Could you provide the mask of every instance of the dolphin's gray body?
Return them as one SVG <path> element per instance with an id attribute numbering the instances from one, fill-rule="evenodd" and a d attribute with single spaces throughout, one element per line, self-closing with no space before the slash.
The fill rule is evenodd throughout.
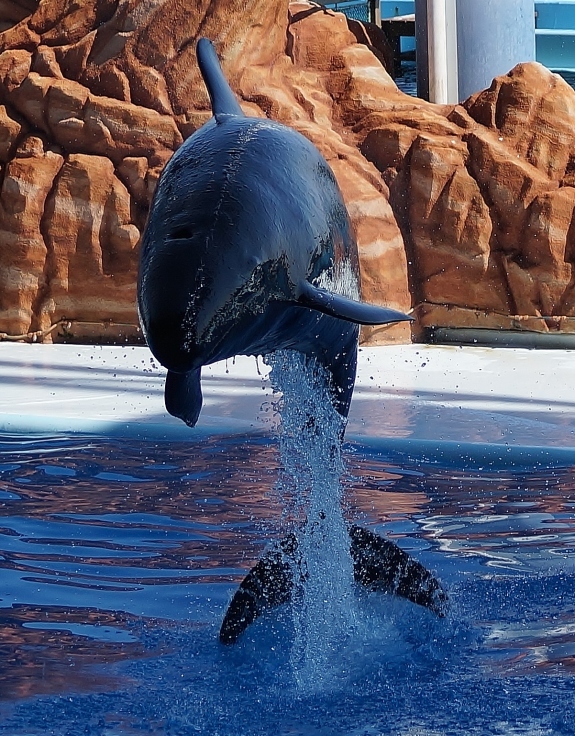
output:
<path id="1" fill-rule="evenodd" d="M 202 38 L 197 46 L 198 62 L 212 102 L 213 118 L 189 138 L 173 156 L 159 179 L 142 243 L 138 290 L 138 305 L 143 330 L 152 353 L 168 370 L 164 397 L 168 411 L 194 427 L 202 406 L 200 367 L 238 354 L 263 355 L 282 349 L 294 349 L 319 362 L 329 370 L 334 407 L 346 418 L 355 381 L 359 324 L 381 324 L 409 319 L 403 313 L 358 302 L 360 287 L 357 247 L 342 196 L 332 171 L 317 149 L 302 135 L 273 121 L 245 117 L 224 77 L 211 43 Z M 433 608 L 441 586 L 422 568 L 391 543 L 352 526 L 350 533 L 356 580 L 366 585 L 392 591 Z M 233 641 L 259 613 L 290 598 L 293 583 L 282 547 L 265 555 L 246 579 L 233 600 L 222 627 L 221 641 Z M 367 580 L 376 573 L 376 582 Z"/>
<path id="2" fill-rule="evenodd" d="M 201 408 L 200 367 L 238 354 L 261 355 L 280 349 L 294 349 L 320 361 L 331 373 L 334 405 L 346 417 L 355 380 L 358 324 L 379 324 L 409 319 L 400 312 L 360 303 L 357 248 L 341 193 L 331 169 L 316 148 L 297 132 L 269 120 L 246 117 L 225 80 L 211 42 L 201 38 L 197 45 L 198 62 L 210 96 L 214 117 L 185 141 L 166 166 L 158 183 L 142 242 L 138 292 L 140 318 L 151 352 L 168 369 L 165 396 L 167 410 L 193 427 L 197 421 Z"/>

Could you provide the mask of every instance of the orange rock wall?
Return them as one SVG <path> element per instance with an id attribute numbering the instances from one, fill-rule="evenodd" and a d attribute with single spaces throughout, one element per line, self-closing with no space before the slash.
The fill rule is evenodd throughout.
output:
<path id="1" fill-rule="evenodd" d="M 158 176 L 174 150 L 209 117 L 209 102 L 195 62 L 195 41 L 201 34 L 214 39 L 226 73 L 247 114 L 277 118 L 310 138 L 324 154 L 337 176 L 358 236 L 364 299 L 405 310 L 415 306 L 417 337 L 426 326 L 528 326 L 537 330 L 569 329 L 575 309 L 573 227 L 575 200 L 575 91 L 538 64 L 521 65 L 461 106 L 436 106 L 402 94 L 383 68 L 389 52 L 379 32 L 314 5 L 277 0 L 84 0 L 0 1 L 0 85 L 0 330 L 11 335 L 46 331 L 58 321 L 69 321 L 45 339 L 138 338 L 135 292 L 138 243 Z M 362 337 L 372 343 L 411 339 L 408 326 L 366 329 Z"/>

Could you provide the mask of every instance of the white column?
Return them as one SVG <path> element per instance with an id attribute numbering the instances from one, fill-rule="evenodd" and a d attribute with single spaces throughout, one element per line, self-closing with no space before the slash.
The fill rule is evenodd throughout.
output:
<path id="1" fill-rule="evenodd" d="M 457 56 L 456 0 L 416 0 L 416 27 L 418 94 L 433 102 L 441 104 L 458 102 Z"/>
<path id="2" fill-rule="evenodd" d="M 429 99 L 433 102 L 443 103 L 447 102 L 448 94 L 447 37 L 446 0 L 429 0 L 427 10 L 428 46 L 429 72 Z"/>

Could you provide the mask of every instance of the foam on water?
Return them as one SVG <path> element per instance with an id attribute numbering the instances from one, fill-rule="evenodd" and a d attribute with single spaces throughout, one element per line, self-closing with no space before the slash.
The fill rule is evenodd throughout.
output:
<path id="1" fill-rule="evenodd" d="M 341 476 L 343 472 L 342 445 L 344 421 L 334 408 L 330 396 L 328 373 L 323 366 L 295 351 L 281 351 L 265 358 L 272 368 L 270 378 L 275 391 L 282 392 L 277 406 L 281 416 L 280 443 L 280 472 L 276 490 L 282 503 L 285 523 L 297 537 L 300 554 L 294 573 L 295 589 L 292 604 L 295 634 L 291 660 L 295 678 L 302 690 L 308 691 L 328 687 L 339 667 L 338 656 L 345 643 L 353 639 L 357 631 L 357 620 L 354 593 L 353 566 L 349 550 L 350 543 L 346 523 L 343 516 Z"/>

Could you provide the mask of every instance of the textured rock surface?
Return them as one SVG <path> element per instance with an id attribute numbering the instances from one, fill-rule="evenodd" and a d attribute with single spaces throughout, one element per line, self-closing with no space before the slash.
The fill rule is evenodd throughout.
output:
<path id="1" fill-rule="evenodd" d="M 458 272 L 449 274 L 449 268 L 428 279 L 420 277 L 422 301 L 427 302 L 424 322 L 451 324 L 449 317 L 440 317 L 446 306 L 453 307 L 453 325 L 521 327 L 543 331 L 559 329 L 573 331 L 575 298 L 573 276 L 574 244 L 573 212 L 575 201 L 571 170 L 575 161 L 575 92 L 559 77 L 537 64 L 518 65 L 506 76 L 496 79 L 490 89 L 473 97 L 464 104 L 469 121 L 456 110 L 450 115 L 467 128 L 461 138 L 468 151 L 464 154 L 464 168 L 458 168 L 458 178 L 467 178 L 467 185 L 454 195 L 449 193 L 456 180 L 452 180 L 445 191 L 446 223 L 457 223 L 451 245 L 458 242 L 457 254 L 464 262 Z M 433 246 L 415 238 L 412 245 L 422 259 L 433 260 Z M 466 286 L 473 275 L 475 287 Z"/>
<path id="2" fill-rule="evenodd" d="M 210 116 L 208 99 L 195 62 L 195 41 L 200 34 L 214 38 L 228 76 L 248 114 L 274 117 L 298 129 L 316 143 L 336 170 L 358 233 L 367 298 L 407 310 L 410 304 L 403 239 L 388 201 L 388 189 L 375 167 L 359 152 L 343 120 L 382 86 L 398 94 L 382 65 L 387 47 L 375 31 L 305 4 L 288 6 L 288 0 L 223 0 L 190 4 L 175 0 L 87 0 L 81 4 L 66 0 L 25 1 L 0 3 L 0 75 L 0 156 L 2 180 L 0 195 L 0 329 L 12 335 L 45 330 L 59 320 L 71 321 L 70 332 L 77 337 L 136 335 L 135 290 L 138 240 L 160 170 L 180 143 Z M 407 326 L 398 326 L 394 335 L 404 340 L 409 334 Z"/>
<path id="3" fill-rule="evenodd" d="M 460 106 L 439 108 L 419 101 L 416 111 L 396 108 L 368 116 L 354 126 L 361 152 L 378 168 L 390 189 L 390 200 L 403 235 L 409 262 L 410 284 L 416 316 L 415 335 L 425 335 L 424 328 L 433 326 L 575 331 L 575 239 L 574 209 L 575 205 L 575 91 L 560 78 L 537 63 L 521 64 Z"/>
<path id="4" fill-rule="evenodd" d="M 568 328 L 575 313 L 573 218 L 575 203 L 575 91 L 537 64 L 521 65 L 461 106 L 436 106 L 400 93 L 384 68 L 389 51 L 379 32 L 316 6 L 284 0 L 84 0 L 0 0 L 0 91 L 0 330 L 11 335 L 47 330 L 58 321 L 69 321 L 68 338 L 137 337 L 135 290 L 138 241 L 160 171 L 181 142 L 210 116 L 208 99 L 195 62 L 195 41 L 200 34 L 214 39 L 226 73 L 247 114 L 276 118 L 308 136 L 327 158 L 337 175 L 358 236 L 365 299 L 405 310 L 416 306 L 416 336 L 427 326 L 528 327 L 541 330 Z M 367 330 L 363 338 L 373 343 L 409 339 L 408 326 Z M 45 339 L 67 337 L 62 326 Z"/>

